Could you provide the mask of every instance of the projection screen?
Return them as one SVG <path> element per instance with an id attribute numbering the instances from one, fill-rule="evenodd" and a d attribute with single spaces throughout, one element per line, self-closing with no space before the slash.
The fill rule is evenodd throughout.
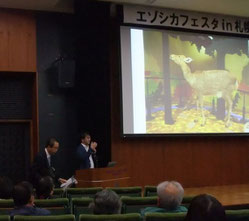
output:
<path id="1" fill-rule="evenodd" d="M 225 36 L 209 34 L 204 34 L 141 28 L 126 26 L 121 26 L 120 30 L 121 58 L 122 101 L 123 136 L 134 135 L 195 134 L 249 134 L 249 67 L 248 38 Z"/>

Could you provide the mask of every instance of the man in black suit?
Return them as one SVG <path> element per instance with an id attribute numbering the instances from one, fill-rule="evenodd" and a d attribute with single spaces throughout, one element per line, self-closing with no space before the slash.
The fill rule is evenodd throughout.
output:
<path id="1" fill-rule="evenodd" d="M 78 169 L 86 169 L 93 168 L 95 167 L 94 162 L 94 160 L 96 152 L 97 143 L 95 142 L 91 142 L 91 137 L 89 133 L 88 132 L 84 132 L 81 136 L 80 138 L 81 140 L 81 144 L 77 147 L 76 152 L 76 158 L 78 161 L 78 165 L 79 163 Z"/>
<path id="2" fill-rule="evenodd" d="M 52 167 L 51 162 L 51 157 L 58 151 L 59 147 L 59 142 L 54 138 L 49 138 L 44 149 L 36 156 L 31 167 L 31 181 L 33 184 L 35 188 L 37 188 L 39 182 L 42 177 L 49 176 L 52 178 L 55 184 L 65 183 L 67 181 L 64 179 L 60 178 L 56 176 L 55 169 Z"/>

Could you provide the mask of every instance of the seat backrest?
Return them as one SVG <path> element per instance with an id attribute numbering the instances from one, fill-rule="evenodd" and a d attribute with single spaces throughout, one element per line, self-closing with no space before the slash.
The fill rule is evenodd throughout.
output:
<path id="1" fill-rule="evenodd" d="M 195 196 L 191 195 L 189 196 L 184 196 L 182 201 L 181 205 L 187 208 L 189 208 L 190 204 L 192 200 Z"/>
<path id="2" fill-rule="evenodd" d="M 248 221 L 249 219 L 249 209 L 243 209 L 239 210 L 225 210 L 226 215 L 227 219 L 227 221 Z"/>
<path id="3" fill-rule="evenodd" d="M 101 187 L 93 187 L 89 188 L 68 188 L 67 190 L 67 194 L 68 198 L 74 198 L 87 197 L 91 197 L 93 198 L 97 192 L 99 192 L 103 190 L 103 188 Z"/>
<path id="4" fill-rule="evenodd" d="M 89 205 L 93 200 L 93 198 L 87 197 L 89 198 L 84 197 L 86 198 L 72 198 L 71 204 L 72 212 L 75 216 L 77 221 L 78 220 L 79 220 L 80 213 L 81 214 L 91 214 L 92 212 L 90 208 L 89 209 Z"/>
<path id="5" fill-rule="evenodd" d="M 0 200 L 0 215 L 9 215 L 9 213 L 14 207 L 14 203 L 13 199 L 4 199 Z"/>
<path id="6" fill-rule="evenodd" d="M 18 215 L 14 216 L 14 221 L 75 221 L 75 219 L 74 215 L 70 214 L 66 215 L 59 215 L 43 216 L 26 216 Z"/>
<path id="7" fill-rule="evenodd" d="M 148 197 L 131 197 L 123 196 L 122 198 L 121 196 L 122 206 L 122 213 L 140 213 L 141 209 L 143 209 L 147 207 L 156 206 L 157 204 L 157 198 L 156 196 Z"/>
<path id="8" fill-rule="evenodd" d="M 10 216 L 8 215 L 0 215 L 0 221 L 10 221 Z"/>
<path id="9" fill-rule="evenodd" d="M 195 196 L 193 195 L 187 195 L 189 196 L 184 196 L 182 202 L 182 204 L 187 205 L 188 204 L 189 205 L 192 200 Z"/>
<path id="10" fill-rule="evenodd" d="M 145 221 L 183 221 L 185 218 L 187 213 L 185 212 L 182 212 L 178 213 L 146 213 L 145 217 Z"/>
<path id="11" fill-rule="evenodd" d="M 155 186 L 144 186 L 144 195 L 145 197 L 150 196 L 157 196 L 157 187 Z"/>
<path id="12" fill-rule="evenodd" d="M 53 194 L 53 198 L 64 198 L 62 197 L 66 198 L 67 196 L 66 197 L 66 192 L 63 192 L 65 191 L 61 188 L 54 188 Z"/>
<path id="13" fill-rule="evenodd" d="M 141 219 L 141 218 L 140 214 L 136 213 L 133 213 L 129 214 L 122 214 L 104 215 L 98 215 L 84 214 L 80 215 L 80 221 L 140 221 Z"/>
<path id="14" fill-rule="evenodd" d="M 69 200 L 66 198 L 58 198 L 54 199 L 36 199 L 35 201 L 35 205 L 38 207 L 48 209 L 51 213 L 52 215 L 56 215 L 69 214 L 70 212 L 69 204 Z"/>
<path id="15" fill-rule="evenodd" d="M 238 204 L 236 205 L 230 205 L 224 206 L 225 210 L 240 210 L 249 209 L 249 204 Z"/>
<path id="16" fill-rule="evenodd" d="M 138 186 L 134 187 L 109 187 L 105 189 L 110 189 L 117 193 L 120 197 L 124 196 L 137 197 L 141 197 L 142 195 L 142 187 Z"/>

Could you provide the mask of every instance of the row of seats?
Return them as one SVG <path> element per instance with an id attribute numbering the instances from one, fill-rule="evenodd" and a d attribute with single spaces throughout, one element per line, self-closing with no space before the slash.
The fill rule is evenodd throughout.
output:
<path id="1" fill-rule="evenodd" d="M 155 196 L 154 197 L 158 196 L 157 195 L 157 187 L 155 186 L 145 186 L 144 189 L 144 193 L 142 190 L 143 188 L 139 186 L 135 187 L 124 187 L 106 188 L 112 190 L 117 193 L 120 197 L 134 197 L 134 199 L 127 198 L 123 198 L 123 202 L 131 204 L 146 204 L 145 201 L 151 202 L 151 200 L 149 197 Z M 71 188 L 67 189 L 64 193 L 63 189 L 59 188 L 58 188 L 54 190 L 54 194 L 55 198 L 60 198 L 64 197 L 68 198 L 71 202 L 72 198 L 87 197 L 93 198 L 97 192 L 98 192 L 104 189 L 101 187 L 95 187 L 91 188 Z M 238 209 L 249 209 L 249 204 L 245 205 L 239 205 L 225 206 L 225 209 L 231 210 Z M 182 203 L 185 207 L 188 207 L 189 202 L 190 203 L 194 196 L 184 196 Z M 152 202 L 153 200 L 155 201 L 157 199 L 153 198 L 152 197 Z M 141 199 L 142 196 L 147 199 Z M 154 201 L 150 204 L 154 205 Z"/>
<path id="2" fill-rule="evenodd" d="M 94 197 L 94 195 L 98 192 L 102 191 L 104 189 L 101 187 L 92 187 L 90 188 L 68 188 L 65 192 L 64 190 L 60 188 L 55 188 L 54 190 L 54 194 L 52 194 L 56 197 L 69 197 L 67 198 L 76 197 Z M 121 196 L 138 196 L 136 197 L 142 196 L 142 187 L 115 187 L 111 188 L 106 188 L 112 190 Z M 154 195 L 155 197 L 156 195 L 156 191 Z"/>
<path id="3" fill-rule="evenodd" d="M 144 191 L 143 193 L 143 188 L 140 186 L 136 186 L 134 187 L 118 187 L 106 188 L 112 190 L 118 194 L 122 196 L 138 196 L 136 197 L 143 196 L 147 197 L 150 196 L 156 196 L 157 194 L 157 187 L 155 186 L 146 186 L 144 187 Z M 68 188 L 65 192 L 63 189 L 59 188 L 55 188 L 54 191 L 54 195 L 58 197 L 73 196 L 78 197 L 79 195 L 81 196 L 88 197 L 92 197 L 96 194 L 95 193 L 100 191 L 104 189 L 101 187 L 92 187 L 90 188 Z"/>
<path id="4" fill-rule="evenodd" d="M 87 197 L 83 197 L 81 198 L 72 198 L 71 201 L 67 198 L 45 199 L 39 200 L 35 200 L 35 205 L 38 207 L 45 208 L 51 211 L 52 215 L 73 214 L 76 218 L 76 220 L 79 220 L 80 215 L 85 214 L 90 214 L 92 211 L 88 208 L 89 204 L 93 201 L 93 198 Z M 157 205 L 157 197 L 130 197 L 124 196 L 121 197 L 122 205 L 122 214 L 140 213 L 141 209 L 148 207 Z M 9 214 L 9 211 L 13 209 L 14 205 L 13 200 L 0 200 L 0 214 L 5 215 Z M 183 205 L 187 207 L 191 201 L 191 197 L 186 197 Z M 244 210 L 236 210 L 239 211 L 249 211 L 249 209 Z M 234 213 L 238 213 L 235 210 Z"/>
<path id="5" fill-rule="evenodd" d="M 111 221 L 139 221 L 143 220 L 139 213 L 131 213 L 130 214 L 126 214 L 104 215 L 98 215 L 84 214 L 80 215 L 79 220 L 80 221 Z M 14 221 L 75 221 L 75 216 L 73 215 L 67 215 L 45 216 L 22 216 L 18 215 L 14 217 Z M 145 221 L 182 221 L 185 219 L 186 213 L 148 213 L 145 217 Z M 227 218 L 228 221 L 244 221 L 249 220 L 249 209 L 245 210 L 225 210 Z M 10 221 L 10 217 L 8 216 L 2 216 L 4 215 L 0 216 L 0 221 Z"/>
<path id="6" fill-rule="evenodd" d="M 44 199 L 36 199 L 35 204 L 37 207 L 49 209 L 53 215 L 62 214 L 68 214 L 72 213 L 73 214 L 90 213 L 88 206 L 94 199 L 90 197 L 81 197 L 79 198 L 72 198 L 70 199 L 66 198 Z M 141 209 L 150 206 L 157 206 L 157 196 L 147 197 L 133 197 L 121 196 L 122 206 L 122 213 L 133 213 L 140 212 Z M 7 200 L 0 200 L 0 214 L 7 214 L 15 206 L 12 198 Z M 183 204 L 187 208 L 192 198 L 190 197 L 185 197 L 183 200 Z"/>
<path id="7" fill-rule="evenodd" d="M 81 214 L 88 214 L 92 213 L 91 208 L 90 210 L 89 205 L 94 199 L 90 197 L 82 197 L 80 198 L 70 198 L 72 199 L 65 198 L 47 199 L 35 200 L 35 206 L 48 209 L 52 215 L 74 214 L 78 221 Z M 151 197 L 133 197 L 121 196 L 122 206 L 122 214 L 135 213 L 140 213 L 140 209 L 150 206 L 157 206 L 157 196 Z M 14 203 L 12 199 L 8 200 L 0 200 L 0 214 L 5 214 L 5 215 L 9 214 L 10 210 L 12 210 L 14 206 Z M 190 198 L 187 196 L 185 202 L 190 202 Z"/>

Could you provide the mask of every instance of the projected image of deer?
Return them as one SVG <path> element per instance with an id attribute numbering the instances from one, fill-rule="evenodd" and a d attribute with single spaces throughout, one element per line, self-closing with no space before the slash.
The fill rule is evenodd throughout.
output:
<path id="1" fill-rule="evenodd" d="M 223 70 L 213 70 L 197 71 L 191 74 L 191 69 L 187 64 L 193 61 L 190 57 L 187 58 L 183 55 L 171 55 L 170 58 L 174 62 L 181 67 L 184 77 L 191 87 L 196 93 L 197 99 L 197 110 L 200 106 L 201 111 L 202 121 L 202 126 L 206 125 L 205 124 L 206 120 L 203 109 L 203 96 L 207 95 L 211 95 L 224 98 L 227 103 L 226 108 L 227 106 L 227 114 L 225 118 L 226 126 L 229 127 L 230 125 L 230 117 L 232 109 L 233 92 L 238 89 L 238 82 L 235 77 L 233 77 L 229 71 Z"/>
<path id="2" fill-rule="evenodd" d="M 143 30 L 144 52 L 144 65 L 146 116 L 146 133 L 180 133 L 238 133 L 249 132 L 249 114 L 246 113 L 249 111 L 249 70 L 248 39 L 239 38 L 233 37 L 209 35 L 193 33 L 185 33 L 169 31 L 147 30 Z"/>

